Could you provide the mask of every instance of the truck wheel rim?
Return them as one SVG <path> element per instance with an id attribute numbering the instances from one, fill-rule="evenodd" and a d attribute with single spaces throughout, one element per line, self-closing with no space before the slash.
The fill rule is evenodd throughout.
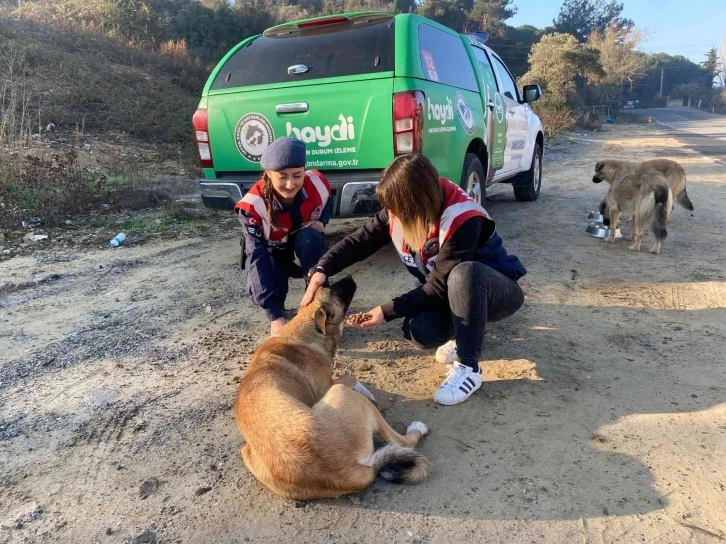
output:
<path id="1" fill-rule="evenodd" d="M 472 198 L 479 204 L 481 204 L 481 185 L 479 175 L 475 172 L 471 172 L 468 178 L 467 183 L 467 194 Z"/>

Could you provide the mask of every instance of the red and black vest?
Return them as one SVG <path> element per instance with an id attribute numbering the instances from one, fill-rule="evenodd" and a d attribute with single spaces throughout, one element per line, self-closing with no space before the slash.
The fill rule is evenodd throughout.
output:
<path id="1" fill-rule="evenodd" d="M 273 211 L 277 221 L 282 228 L 275 228 L 270 224 L 268 210 L 263 194 L 265 181 L 261 179 L 253 185 L 247 193 L 235 206 L 235 214 L 244 211 L 246 218 L 240 217 L 240 222 L 246 227 L 260 228 L 265 238 L 270 245 L 278 245 L 286 242 L 290 231 L 293 227 L 292 219 L 289 213 L 282 211 L 282 207 L 276 197 L 273 201 Z M 303 184 L 300 190 L 302 194 L 302 201 L 300 212 L 303 223 L 319 220 L 331 194 L 331 189 L 327 179 L 317 170 L 306 171 Z"/>
<path id="2" fill-rule="evenodd" d="M 417 259 L 411 253 L 403 238 L 403 230 L 399 220 L 389 211 L 389 231 L 391 239 L 401 259 L 411 273 L 420 279 L 427 273 L 433 270 L 440 247 L 454 234 L 461 224 L 473 217 L 481 217 L 492 220 L 485 209 L 478 204 L 457 185 L 445 178 L 440 178 L 444 199 L 444 206 L 443 211 L 437 223 L 431 227 L 427 240 L 422 247 L 418 249 L 416 257 L 420 258 L 420 265 L 416 263 Z"/>

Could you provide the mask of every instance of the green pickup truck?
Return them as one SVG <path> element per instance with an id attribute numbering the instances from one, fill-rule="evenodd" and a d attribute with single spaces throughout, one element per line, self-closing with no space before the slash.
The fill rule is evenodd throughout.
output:
<path id="1" fill-rule="evenodd" d="M 419 15 L 370 12 L 336 15 L 283 24 L 241 42 L 226 55 L 210 75 L 192 122 L 204 177 L 200 182 L 203 203 L 210 208 L 230 209 L 259 178 L 261 153 L 276 138 L 287 135 L 307 142 L 308 167 L 322 171 L 331 184 L 333 215 L 371 214 L 380 209 L 374 191 L 381 172 L 396 155 L 419 151 L 428 157 L 443 176 L 456 181 L 477 201 L 482 202 L 486 186 L 496 182 L 512 183 L 517 201 L 536 201 L 541 188 L 541 165 L 544 139 L 542 125 L 529 104 L 541 96 L 539 85 L 529 85 L 521 92 L 502 60 L 475 35 L 461 34 Z"/>

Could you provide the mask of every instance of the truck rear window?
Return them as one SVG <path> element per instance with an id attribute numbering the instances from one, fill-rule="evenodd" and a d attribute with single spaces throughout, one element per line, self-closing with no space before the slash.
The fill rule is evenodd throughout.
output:
<path id="1" fill-rule="evenodd" d="M 367 20 L 356 20 L 301 29 L 287 27 L 278 34 L 260 37 L 238 51 L 230 58 L 219 72 L 212 85 L 212 90 L 249 86 L 301 81 L 343 76 L 394 71 L 394 17 L 378 18 Z M 292 75 L 287 69 L 300 64 L 308 70 Z"/>

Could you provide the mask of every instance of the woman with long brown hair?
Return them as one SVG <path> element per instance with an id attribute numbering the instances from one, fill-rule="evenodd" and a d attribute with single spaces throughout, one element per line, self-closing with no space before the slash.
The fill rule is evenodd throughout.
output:
<path id="1" fill-rule="evenodd" d="M 451 405 L 463 402 L 481 386 L 482 379 L 479 364 L 487 322 L 501 320 L 514 314 L 525 300 L 517 281 L 527 272 L 516 256 L 507 253 L 488 213 L 455 184 L 439 176 L 431 162 L 421 154 L 408 154 L 395 159 L 383 173 L 376 192 L 383 209 L 362 227 L 329 250 L 317 264 L 302 303 L 309 304 L 316 290 L 331 276 L 374 253 L 391 240 L 405 266 L 420 281 L 420 286 L 368 311 L 370 319 L 353 326 L 369 329 L 394 319 L 403 318 L 403 336 L 421 348 L 438 347 L 436 360 L 450 365 L 447 376 L 434 395 L 436 403 Z"/>
<path id="2" fill-rule="evenodd" d="M 285 325 L 284 306 L 290 277 L 301 278 L 308 274 L 328 248 L 323 231 L 330 217 L 328 202 L 331 190 L 326 178 L 316 170 L 306 171 L 306 148 L 304 142 L 290 138 L 279 138 L 266 148 L 261 157 L 262 177 L 235 206 L 244 229 L 243 234 L 245 242 L 245 264 L 248 269 L 247 278 L 247 291 L 255 304 L 262 307 L 270 321 L 271 335 L 275 334 Z"/>

